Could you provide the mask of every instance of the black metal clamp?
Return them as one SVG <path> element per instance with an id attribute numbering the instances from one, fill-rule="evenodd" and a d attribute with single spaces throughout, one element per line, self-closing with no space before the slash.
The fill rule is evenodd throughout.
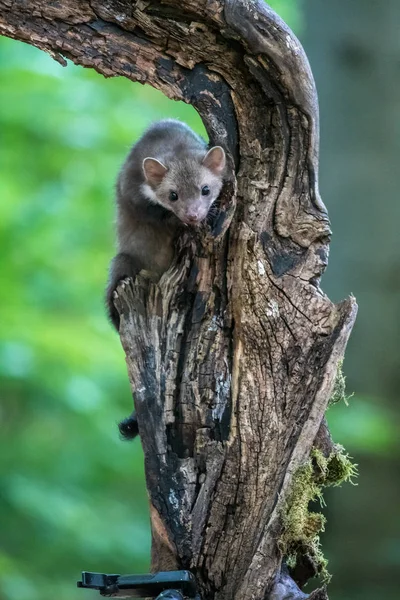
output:
<path id="1" fill-rule="evenodd" d="M 193 574 L 189 571 L 181 570 L 183 571 L 175 571 L 161 572 L 153 574 L 139 575 L 118 575 L 87 572 L 82 572 L 82 580 L 77 582 L 78 588 L 98 589 L 102 596 L 124 598 L 155 598 L 158 600 L 184 600 L 185 597 L 191 599 L 196 598 L 197 592 L 196 582 Z"/>

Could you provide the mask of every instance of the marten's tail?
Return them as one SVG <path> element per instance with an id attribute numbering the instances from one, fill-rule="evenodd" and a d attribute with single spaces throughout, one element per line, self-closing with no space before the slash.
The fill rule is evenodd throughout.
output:
<path id="1" fill-rule="evenodd" d="M 137 419 L 136 412 L 133 412 L 130 416 L 121 421 L 118 426 L 122 439 L 126 441 L 132 441 L 135 437 L 139 435 L 139 432 Z"/>

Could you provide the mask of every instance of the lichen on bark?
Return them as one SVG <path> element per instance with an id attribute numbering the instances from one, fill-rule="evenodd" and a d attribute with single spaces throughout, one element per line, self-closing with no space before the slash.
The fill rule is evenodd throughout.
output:
<path id="1" fill-rule="evenodd" d="M 342 446 L 337 444 L 328 457 L 315 447 L 311 452 L 310 457 L 305 464 L 300 467 L 293 477 L 292 487 L 287 500 L 282 509 L 282 517 L 283 531 L 279 541 L 280 547 L 285 557 L 287 564 L 296 581 L 296 567 L 300 558 L 304 561 L 304 557 L 314 570 L 314 575 L 319 575 L 323 582 L 329 582 L 330 575 L 327 569 L 328 563 L 321 549 L 319 534 L 324 531 L 326 519 L 323 514 L 310 509 L 310 503 L 319 503 L 322 508 L 325 504 L 323 493 L 324 488 L 331 486 L 339 486 L 345 482 L 352 482 L 357 475 L 357 465 L 351 462 L 350 458 Z"/>
<path id="2" fill-rule="evenodd" d="M 338 364 L 333 390 L 329 400 L 329 406 L 342 402 L 344 402 L 347 406 L 349 400 L 353 394 L 346 394 L 346 377 L 343 371 L 343 358 Z"/>

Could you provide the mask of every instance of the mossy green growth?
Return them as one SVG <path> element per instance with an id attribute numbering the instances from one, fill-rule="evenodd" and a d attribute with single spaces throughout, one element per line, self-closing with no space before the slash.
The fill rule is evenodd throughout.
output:
<path id="1" fill-rule="evenodd" d="M 333 389 L 332 394 L 328 402 L 328 406 L 338 403 L 342 401 L 348 406 L 348 401 L 352 396 L 352 394 L 346 396 L 346 378 L 343 372 L 343 360 L 339 361 L 336 375 Z"/>
<path id="2" fill-rule="evenodd" d="M 283 531 L 279 542 L 289 568 L 294 569 L 299 556 L 307 555 L 314 565 L 316 571 L 325 582 L 329 581 L 330 577 L 327 568 L 327 563 L 320 546 L 319 534 L 324 530 L 326 519 L 321 513 L 309 511 L 309 506 L 311 502 L 319 501 L 320 505 L 324 506 L 323 488 L 329 486 L 337 486 L 344 482 L 351 481 L 357 474 L 357 466 L 351 462 L 343 447 L 336 444 L 331 454 L 326 458 L 319 449 L 313 449 L 310 457 L 306 464 L 299 468 L 293 479 L 292 490 L 284 506 L 282 514 Z"/>
<path id="3" fill-rule="evenodd" d="M 334 486 L 338 486 L 345 482 L 349 482 L 354 484 L 353 480 L 358 474 L 357 465 L 351 462 L 349 455 L 346 453 L 344 448 L 340 444 L 336 444 L 331 454 L 326 458 L 321 451 L 315 448 L 311 451 L 311 459 L 314 464 L 314 471 L 317 483 L 322 487 Z"/>
<path id="4" fill-rule="evenodd" d="M 313 460 L 311 459 L 298 470 L 294 477 L 292 489 L 284 508 L 282 516 L 283 530 L 280 540 L 280 549 L 285 556 L 288 567 L 294 569 L 300 555 L 307 554 L 315 564 L 316 572 L 320 574 L 324 580 L 328 580 L 327 562 L 320 548 L 319 533 L 324 530 L 326 518 L 320 513 L 312 512 L 308 509 L 310 502 L 318 500 L 322 505 L 323 501 L 321 486 L 317 481 L 314 472 Z"/>

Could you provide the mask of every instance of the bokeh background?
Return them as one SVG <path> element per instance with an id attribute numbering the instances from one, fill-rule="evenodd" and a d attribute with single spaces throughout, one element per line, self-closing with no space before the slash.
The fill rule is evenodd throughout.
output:
<path id="1" fill-rule="evenodd" d="M 113 188 L 115 176 L 130 145 L 151 121 L 165 116 L 180 117 L 202 134 L 203 125 L 192 107 L 170 101 L 152 89 L 118 78 L 107 80 L 96 73 L 70 64 L 65 70 L 44 53 L 21 43 L 0 37 L 0 600 L 93 600 L 98 595 L 74 589 L 81 570 L 116 572 L 146 572 L 149 564 L 150 537 L 141 445 L 120 442 L 115 424 L 131 410 L 131 398 L 122 349 L 103 312 L 103 293 L 109 261 L 113 254 Z M 400 3 L 396 0 L 338 0 L 334 2 L 279 0 L 270 3 L 293 28 L 306 48 L 319 89 L 321 116 L 321 192 L 330 212 L 334 232 L 329 269 L 323 279 L 323 288 L 335 302 L 353 292 L 361 306 L 344 365 L 349 393 L 355 392 L 348 405 L 336 405 L 327 412 L 335 440 L 343 444 L 359 466 L 359 483 L 326 492 L 328 525 L 322 541 L 333 577 L 330 588 L 330 600 L 397 600 L 400 559 L 399 477 L 400 299 L 399 187 L 400 139 Z"/>

